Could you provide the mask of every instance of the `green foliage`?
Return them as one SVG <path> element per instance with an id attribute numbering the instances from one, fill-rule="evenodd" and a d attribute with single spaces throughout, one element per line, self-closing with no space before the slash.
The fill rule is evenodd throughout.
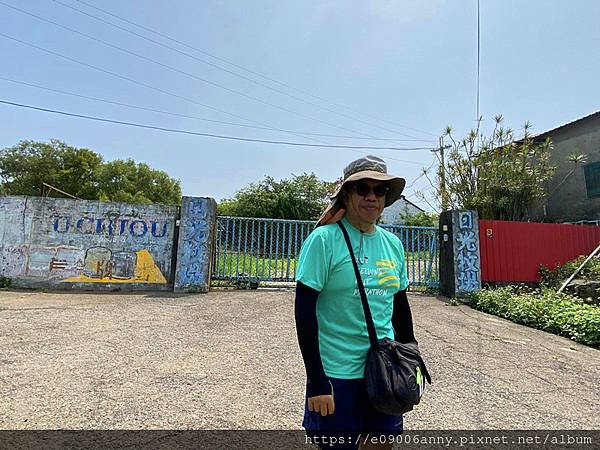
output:
<path id="1" fill-rule="evenodd" d="M 587 256 L 583 255 L 553 269 L 543 266 L 539 270 L 541 278 L 541 285 L 547 288 L 557 290 L 564 282 L 568 277 L 572 275 L 575 271 L 585 260 Z M 578 275 L 577 278 L 587 280 L 600 280 L 600 260 L 595 258 L 591 258 Z"/>
<path id="2" fill-rule="evenodd" d="M 12 284 L 12 280 L 10 277 L 0 276 L 0 288 L 10 288 Z"/>
<path id="3" fill-rule="evenodd" d="M 119 160 L 104 162 L 102 156 L 88 149 L 72 147 L 58 140 L 52 140 L 48 143 L 32 141 L 24 141 L 0 151 L 0 166 L 1 194 L 6 195 L 26 195 L 37 196 L 41 195 L 44 182 L 79 198 L 130 202 L 135 203 L 154 203 L 179 204 L 181 200 L 181 190 L 179 181 L 170 177 L 163 171 L 151 169 L 147 164 L 135 162 L 131 160 Z M 56 191 L 51 191 L 49 196 L 64 196 Z"/>
<path id="4" fill-rule="evenodd" d="M 288 179 L 276 180 L 269 176 L 259 182 L 251 184 L 236 193 L 233 199 L 223 199 L 218 206 L 218 214 L 242 217 L 255 217 L 302 220 L 313 220 L 317 219 L 328 203 L 327 196 L 333 192 L 335 185 L 318 179 L 315 174 L 305 174 Z"/>
<path id="5" fill-rule="evenodd" d="M 529 133 L 531 125 L 527 122 L 524 126 L 524 134 L 521 139 L 516 140 L 512 130 L 501 127 L 502 116 L 495 116 L 495 129 L 490 136 L 486 136 L 474 129 L 463 139 L 456 142 L 448 126 L 444 137 L 450 140 L 451 144 L 445 168 L 446 192 L 445 202 L 453 209 L 468 209 L 477 210 L 481 219 L 512 220 L 522 220 L 527 217 L 528 209 L 537 201 L 545 197 L 547 183 L 554 175 L 555 167 L 550 164 L 551 141 L 538 142 Z M 438 193 L 443 194 L 439 183 L 442 174 L 441 165 L 438 174 Z"/>
<path id="6" fill-rule="evenodd" d="M 434 213 L 420 212 L 414 214 L 404 213 L 400 215 L 400 217 L 406 226 L 424 226 L 433 227 L 438 225 L 439 219 L 439 215 Z"/>
<path id="7" fill-rule="evenodd" d="M 600 348 L 600 307 L 585 304 L 576 298 L 563 294 L 556 294 L 550 290 L 534 290 L 530 292 L 518 290 L 510 286 L 491 290 L 482 290 L 470 295 L 470 304 L 473 308 L 508 319 L 514 322 L 566 337 L 586 345 Z"/>
<path id="8" fill-rule="evenodd" d="M 99 199 L 106 200 L 147 204 L 154 203 L 177 204 L 181 203 L 181 190 L 179 181 L 170 177 L 163 171 L 152 169 L 145 163 L 135 163 L 132 159 L 126 160 L 116 160 L 104 163 L 98 173 L 99 187 Z"/>

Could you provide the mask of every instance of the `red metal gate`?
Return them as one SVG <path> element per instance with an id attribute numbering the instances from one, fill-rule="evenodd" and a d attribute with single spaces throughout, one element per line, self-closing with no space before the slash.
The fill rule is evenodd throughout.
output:
<path id="1" fill-rule="evenodd" d="M 600 226 L 520 222 L 487 220 L 480 220 L 479 225 L 482 282 L 536 282 L 540 280 L 539 269 L 542 265 L 552 268 L 583 255 L 588 255 L 600 244 Z"/>

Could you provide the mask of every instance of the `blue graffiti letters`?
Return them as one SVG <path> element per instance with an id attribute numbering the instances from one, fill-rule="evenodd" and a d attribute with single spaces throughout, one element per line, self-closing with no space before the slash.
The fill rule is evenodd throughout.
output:
<path id="1" fill-rule="evenodd" d="M 53 216 L 51 222 L 53 231 L 57 233 L 91 234 L 113 236 L 117 235 L 122 236 L 142 237 L 147 236 L 150 230 L 152 237 L 159 238 L 166 237 L 169 229 L 169 224 L 170 220 L 159 221 L 155 220 L 146 220 L 139 218 L 123 218 L 115 217 L 103 218 L 105 217 L 96 218 L 87 216 L 79 217 L 75 219 L 69 216 Z"/>
<path id="2" fill-rule="evenodd" d="M 130 229 L 130 233 L 132 236 L 136 236 L 138 237 L 146 235 L 148 228 L 147 223 L 141 220 L 136 220 L 131 223 L 129 229 Z"/>
<path id="3" fill-rule="evenodd" d="M 162 231 L 160 235 L 157 234 L 157 231 L 158 223 L 154 221 L 152 221 L 151 224 L 151 232 L 152 236 L 157 237 L 164 237 L 167 231 L 167 223 L 164 223 L 162 229 Z"/>
<path id="4" fill-rule="evenodd" d="M 78 219 L 76 223 L 76 229 L 81 233 L 86 234 L 90 234 L 94 232 L 93 226 L 94 224 L 94 219 L 90 217 L 83 217 L 79 219 Z M 86 224 L 87 222 L 87 225 L 83 225 Z"/>

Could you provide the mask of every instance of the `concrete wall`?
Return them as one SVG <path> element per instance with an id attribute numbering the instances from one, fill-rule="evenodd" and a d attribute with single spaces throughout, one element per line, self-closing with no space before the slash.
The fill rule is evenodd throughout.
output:
<path id="1" fill-rule="evenodd" d="M 215 200 L 211 198 L 183 197 L 181 215 L 177 256 L 177 268 L 175 276 L 174 292 L 208 292 L 210 287 L 213 256 L 215 251 L 216 217 L 217 204 Z"/>
<path id="2" fill-rule="evenodd" d="M 175 226 L 179 211 L 178 206 L 156 205 L 139 205 L 109 202 L 33 197 L 0 197 L 0 274 L 12 278 L 14 287 L 34 287 L 143 290 L 166 290 L 172 288 Z"/>
<path id="3" fill-rule="evenodd" d="M 440 226 L 439 230 L 440 242 L 440 289 L 442 294 L 448 297 L 463 296 L 468 293 L 481 289 L 481 266 L 478 215 L 476 211 L 460 210 L 443 211 L 440 217 Z"/>
<path id="4" fill-rule="evenodd" d="M 573 164 L 566 162 L 567 156 L 572 153 L 579 153 L 588 154 L 587 163 L 600 162 L 600 117 L 593 116 L 578 123 L 549 132 L 548 136 L 552 139 L 554 147 L 551 157 L 551 163 L 557 167 L 555 175 L 549 183 L 548 193 L 554 191 L 546 201 L 546 212 L 544 216 L 544 205 L 540 204 L 533 208 L 531 216 L 535 219 L 546 219 L 550 221 L 564 221 L 595 220 L 600 219 L 600 197 L 588 199 L 586 188 L 583 166 L 579 166 L 566 180 L 563 184 L 557 187 L 573 168 Z"/>

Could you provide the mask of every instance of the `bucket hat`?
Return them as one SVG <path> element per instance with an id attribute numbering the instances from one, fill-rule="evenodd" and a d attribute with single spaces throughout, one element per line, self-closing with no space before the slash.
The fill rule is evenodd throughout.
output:
<path id="1" fill-rule="evenodd" d="M 350 183 L 365 179 L 369 179 L 379 181 L 384 181 L 389 188 L 385 200 L 385 207 L 389 206 L 399 199 L 406 183 L 404 178 L 387 174 L 387 167 L 385 161 L 377 156 L 369 155 L 357 159 L 351 162 L 344 168 L 342 182 L 331 196 L 331 201 L 317 222 L 316 226 L 337 222 L 345 215 L 345 207 L 339 196 L 340 192 Z"/>

